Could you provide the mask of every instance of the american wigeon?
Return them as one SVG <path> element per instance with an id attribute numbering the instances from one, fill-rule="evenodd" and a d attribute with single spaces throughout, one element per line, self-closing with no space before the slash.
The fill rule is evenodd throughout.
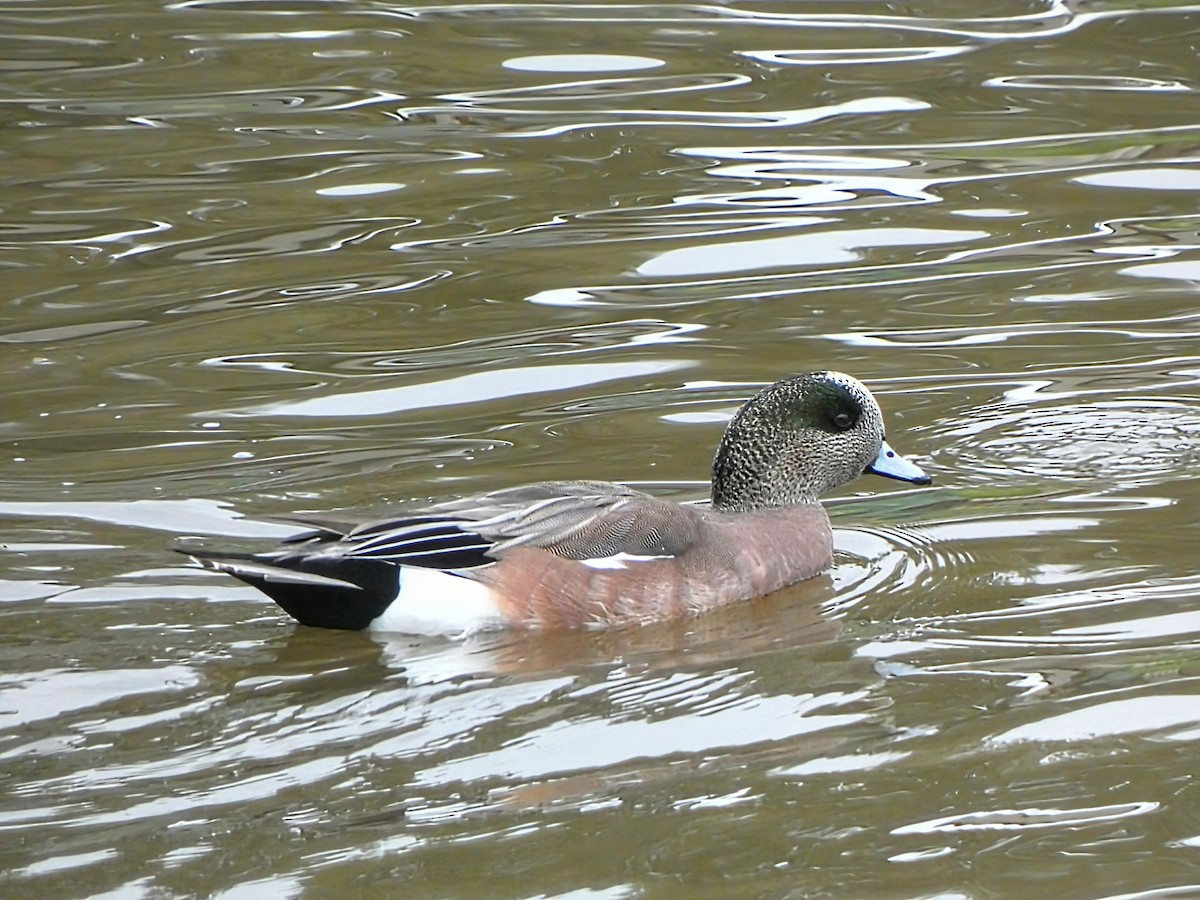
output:
<path id="1" fill-rule="evenodd" d="M 712 465 L 711 505 L 679 505 L 618 484 L 594 481 L 544 482 L 441 503 L 412 514 L 355 525 L 323 522 L 264 554 L 246 555 L 185 551 L 203 567 L 230 574 L 262 591 L 303 625 L 417 634 L 459 634 L 500 627 L 567 628 L 672 618 L 763 595 L 814 576 L 832 564 L 832 529 L 818 496 L 869 472 L 921 485 L 932 481 L 922 470 L 893 451 L 885 441 L 880 406 L 858 380 L 834 371 L 788 377 L 758 392 L 730 420 Z"/>

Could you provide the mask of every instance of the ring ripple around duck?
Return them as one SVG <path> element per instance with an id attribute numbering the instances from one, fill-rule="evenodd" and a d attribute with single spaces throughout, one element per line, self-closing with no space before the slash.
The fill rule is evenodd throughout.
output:
<path id="1" fill-rule="evenodd" d="M 930 572 L 950 569 L 965 560 L 950 559 L 929 540 L 911 530 L 900 527 L 859 525 L 850 520 L 835 521 L 834 533 L 835 559 L 829 574 L 835 599 L 829 607 L 831 611 L 844 611 L 870 597 L 902 594 L 929 578 Z"/>
<path id="2" fill-rule="evenodd" d="M 1200 462 L 1200 408 L 1180 402 L 1148 399 L 1120 399 L 1111 401 L 1014 409 L 1000 406 L 981 407 L 959 420 L 959 427 L 945 432 L 939 461 L 948 454 L 955 460 L 946 463 L 962 476 L 972 478 L 1020 475 L 1057 479 L 1103 479 L 1110 483 L 1128 480 L 1166 480 Z"/>
<path id="3" fill-rule="evenodd" d="M 1100 482 L 1107 488 L 1172 481 L 1200 461 L 1200 406 L 1162 398 L 1120 398 L 1090 402 L 1034 405 L 990 404 L 962 411 L 949 429 L 942 422 L 929 427 L 937 431 L 936 474 L 951 472 L 955 483 L 1012 484 L 1013 478 L 1062 487 Z M 879 510 L 886 497 L 878 495 L 856 510 L 835 501 L 829 508 L 834 517 L 836 557 L 831 575 L 835 599 L 829 608 L 844 611 L 869 598 L 892 597 L 906 606 L 909 598 L 952 584 L 959 588 L 989 577 L 994 560 L 979 570 L 979 541 L 1073 527 L 1066 507 L 1048 519 L 1045 509 L 1035 513 L 1016 495 L 1000 495 L 985 508 L 976 507 L 980 520 L 969 512 L 931 531 L 929 526 L 906 526 L 904 521 L 925 519 L 917 507 Z"/>

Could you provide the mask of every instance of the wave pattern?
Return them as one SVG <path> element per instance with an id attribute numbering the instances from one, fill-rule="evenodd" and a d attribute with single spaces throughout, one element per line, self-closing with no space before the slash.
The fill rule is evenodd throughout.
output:
<path id="1" fill-rule="evenodd" d="M 1052 883 L 1092 897 L 1195 895 L 1194 742 L 1200 730 L 1196 461 L 1200 458 L 1198 139 L 1195 6 L 1166 2 L 679 3 L 253 3 L 218 0 L 98 4 L 1 4 L 0 384 L 0 833 L 0 894 L 25 897 L 358 896 L 802 896 L 1036 895 Z M 907 490 L 865 478 L 829 501 L 837 565 L 803 585 L 695 620 L 608 632 L 387 640 L 297 628 L 252 590 L 174 563 L 175 539 L 206 536 L 250 548 L 287 533 L 286 514 L 378 509 L 541 478 L 608 478 L 698 502 L 722 424 L 756 387 L 791 371 L 840 368 L 867 379 L 885 406 L 890 442 L 934 473 L 935 488 Z"/>

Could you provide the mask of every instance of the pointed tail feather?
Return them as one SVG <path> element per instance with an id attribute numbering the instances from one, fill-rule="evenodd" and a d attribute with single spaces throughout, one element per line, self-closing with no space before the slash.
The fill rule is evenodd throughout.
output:
<path id="1" fill-rule="evenodd" d="M 348 581 L 298 569 L 281 566 L 249 554 L 213 553 L 202 551 L 177 550 L 193 559 L 203 568 L 231 575 L 256 587 L 267 581 L 281 584 L 310 585 L 345 589 L 362 590 L 361 585 Z"/>
<path id="2" fill-rule="evenodd" d="M 372 560 L 320 560 L 297 556 L 270 558 L 245 554 L 188 550 L 178 550 L 203 568 L 231 575 L 267 595 L 290 615 L 303 624 L 319 627 L 358 630 L 365 628 L 388 607 L 398 594 L 399 570 L 391 564 Z"/>

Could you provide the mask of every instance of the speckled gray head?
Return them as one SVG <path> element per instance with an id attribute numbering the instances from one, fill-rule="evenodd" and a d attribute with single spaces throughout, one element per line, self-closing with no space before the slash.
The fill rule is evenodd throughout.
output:
<path id="1" fill-rule="evenodd" d="M 885 441 L 881 410 L 871 392 L 857 379 L 839 372 L 818 372 L 784 378 L 759 392 L 740 409 L 728 426 L 714 460 L 712 498 L 715 507 L 733 512 L 813 502 L 822 494 L 869 472 L 917 484 L 928 484 L 932 481 L 921 469 L 894 452 Z"/>

